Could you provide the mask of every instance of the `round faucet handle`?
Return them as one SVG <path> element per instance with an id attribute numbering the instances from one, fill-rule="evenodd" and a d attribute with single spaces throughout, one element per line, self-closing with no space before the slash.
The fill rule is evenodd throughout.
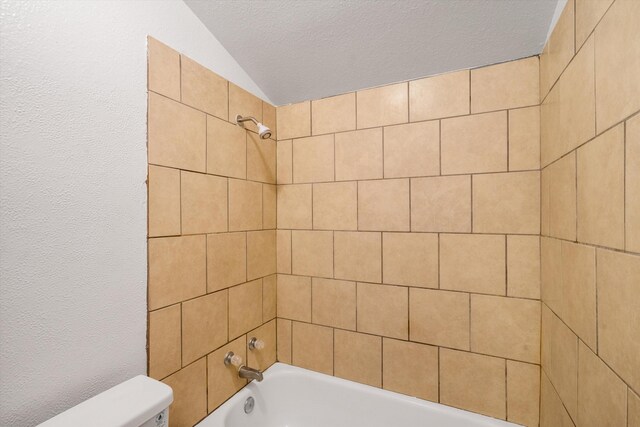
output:
<path id="1" fill-rule="evenodd" d="M 265 342 L 253 336 L 250 340 L 248 345 L 250 350 L 263 350 L 265 347 Z"/>
<path id="2" fill-rule="evenodd" d="M 230 351 L 225 356 L 224 360 L 224 364 L 227 366 L 232 365 L 236 367 L 240 367 L 241 366 L 243 361 L 241 356 L 237 355 Z"/>

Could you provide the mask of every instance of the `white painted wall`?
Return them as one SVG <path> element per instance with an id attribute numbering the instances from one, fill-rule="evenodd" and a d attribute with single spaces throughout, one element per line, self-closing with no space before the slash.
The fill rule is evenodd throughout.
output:
<path id="1" fill-rule="evenodd" d="M 127 378 L 146 372 L 146 35 L 152 35 L 262 98 L 261 91 L 182 1 L 30 1 L 0 0 L 1 27 L 0 45 L 0 426 L 32 426 Z"/>
<path id="2" fill-rule="evenodd" d="M 557 0 L 556 6 L 547 32 L 547 36 L 546 38 L 545 45 L 552 33 L 559 19 L 561 14 L 565 7 L 567 2 L 567 0 Z"/>

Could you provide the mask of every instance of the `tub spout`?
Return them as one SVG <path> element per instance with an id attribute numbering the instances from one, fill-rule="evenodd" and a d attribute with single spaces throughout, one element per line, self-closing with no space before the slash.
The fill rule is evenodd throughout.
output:
<path id="1" fill-rule="evenodd" d="M 259 382 L 263 381 L 263 375 L 261 371 L 247 366 L 241 366 L 238 371 L 238 374 L 240 378 L 248 379 L 251 380 L 255 380 Z"/>

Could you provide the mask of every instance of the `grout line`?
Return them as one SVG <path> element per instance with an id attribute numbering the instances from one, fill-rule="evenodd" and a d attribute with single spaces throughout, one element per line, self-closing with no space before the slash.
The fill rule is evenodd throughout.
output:
<path id="1" fill-rule="evenodd" d="M 630 230 L 627 230 L 627 177 L 627 123 L 626 120 L 623 124 L 623 247 L 626 251 L 628 242 L 627 241 L 627 232 Z"/>
<path id="2" fill-rule="evenodd" d="M 408 197 L 409 201 L 409 232 L 413 231 L 412 230 L 412 188 L 411 184 L 412 180 L 410 179 L 411 178 L 407 179 L 409 187 L 409 193 Z"/>
<path id="3" fill-rule="evenodd" d="M 595 327 L 596 336 L 595 351 L 597 355 L 599 352 L 599 329 L 598 324 L 599 326 L 598 293 L 598 273 L 597 275 L 598 267 L 598 251 L 594 249 L 594 269 L 595 299 L 596 305 L 595 303 L 596 329 Z"/>
<path id="4" fill-rule="evenodd" d="M 508 241 L 508 237 L 509 236 L 505 235 L 505 241 L 504 245 L 505 249 L 505 264 L 504 268 L 505 276 L 505 296 L 509 296 L 508 289 Z"/>
<path id="5" fill-rule="evenodd" d="M 472 351 L 472 343 L 471 339 L 472 333 L 471 329 L 472 319 L 471 298 L 471 294 L 468 294 L 468 316 L 469 320 L 468 333 L 468 346 L 469 350 L 467 351 Z"/>
<path id="6" fill-rule="evenodd" d="M 227 185 L 227 232 L 230 232 L 230 218 L 231 214 L 230 209 L 230 181 L 228 178 L 226 183 Z"/>
<path id="7" fill-rule="evenodd" d="M 439 134 L 439 166 L 438 175 L 439 177 L 442 173 L 442 120 L 438 120 Z"/>
<path id="8" fill-rule="evenodd" d="M 541 305 L 542 304 L 552 313 L 554 318 L 561 322 L 563 326 L 569 330 L 576 338 L 579 341 L 599 358 L 602 363 L 606 366 L 619 378 L 621 382 L 625 383 L 631 390 L 635 392 L 635 390 L 618 374 L 616 370 L 611 367 L 608 363 L 597 354 L 593 350 L 589 345 L 585 343 L 575 331 L 554 311 L 553 308 L 548 305 L 545 301 L 541 301 Z"/>
<path id="9" fill-rule="evenodd" d="M 437 289 L 441 289 L 441 270 L 440 266 L 441 260 L 441 233 L 437 233 L 437 242 L 438 248 L 437 252 L 438 262 L 438 276 Z"/>
<path id="10" fill-rule="evenodd" d="M 384 337 L 381 337 L 380 344 L 381 359 L 380 368 L 380 388 L 384 390 L 384 341 L 385 341 Z"/>
<path id="11" fill-rule="evenodd" d="M 381 283 L 384 283 L 384 253 L 383 248 L 384 234 L 386 233 L 380 232 L 380 279 Z"/>
<path id="12" fill-rule="evenodd" d="M 506 170 L 490 172 L 478 172 L 472 171 L 461 173 L 455 173 L 439 175 L 410 175 L 385 178 L 368 178 L 370 177 L 363 178 L 341 179 L 334 181 L 313 181 L 314 184 L 354 182 L 358 181 L 362 182 L 367 181 L 379 181 L 393 179 L 427 178 L 450 177 L 454 177 L 476 175 L 486 175 L 509 174 L 529 172 L 539 172 L 541 171 L 537 168 L 530 169 L 514 170 L 510 171 Z M 299 182 L 295 183 L 277 184 L 284 186 L 308 184 L 312 182 Z M 248 181 L 270 184 L 274 184 L 263 181 L 247 180 Z M 169 166 L 150 164 L 149 165 L 173 168 Z M 224 176 L 212 174 L 207 174 L 210 175 L 224 177 Z M 192 173 L 204 173 L 196 171 Z"/>
<path id="13" fill-rule="evenodd" d="M 506 138 L 507 146 L 506 155 L 506 159 L 507 171 L 511 171 L 510 166 L 510 116 L 510 112 L 508 109 L 506 113 L 507 121 L 506 119 L 507 124 L 506 129 L 507 133 Z"/>
<path id="14" fill-rule="evenodd" d="M 355 127 L 354 131 L 359 129 L 358 126 L 358 91 L 355 91 Z"/>
<path id="15" fill-rule="evenodd" d="M 335 134 L 333 134 L 333 172 L 334 182 L 337 181 L 336 176 L 336 151 Z"/>
<path id="16" fill-rule="evenodd" d="M 629 398 L 630 390 L 628 386 L 625 394 L 626 400 L 625 405 L 626 403 L 626 418 L 627 426 L 631 427 L 630 421 L 630 417 Z"/>
<path id="17" fill-rule="evenodd" d="M 473 226 L 474 222 L 473 211 L 474 213 L 473 204 L 473 180 L 474 174 L 470 175 L 470 223 L 471 221 L 470 228 L 470 233 L 473 233 Z"/>
<path id="18" fill-rule="evenodd" d="M 593 84 L 594 94 L 593 98 L 594 112 L 594 133 L 598 135 L 598 129 L 597 98 L 597 82 L 596 69 L 597 71 L 596 62 L 596 49 L 597 45 L 595 42 L 595 36 L 594 34 L 593 47 L 593 71 L 594 75 Z M 590 36 L 585 39 L 585 43 L 589 38 Z M 594 29 L 595 31 L 595 26 Z"/>
<path id="19" fill-rule="evenodd" d="M 411 105 L 410 86 L 410 84 L 407 80 L 406 84 L 407 90 L 407 123 L 411 123 L 410 105 Z"/>
<path id="20" fill-rule="evenodd" d="M 577 243 L 579 235 L 578 232 L 579 231 L 578 226 L 579 221 L 578 210 L 579 203 L 578 196 L 579 189 L 578 186 L 578 176 L 579 172 L 578 163 L 578 151 L 576 148 L 576 152 L 574 157 L 575 179 L 574 183 L 575 193 L 575 201 L 574 199 L 575 205 L 575 240 Z"/>
<path id="21" fill-rule="evenodd" d="M 179 177 L 179 190 L 180 210 L 180 235 L 184 235 L 183 232 L 183 224 L 182 205 L 183 205 L 182 200 L 183 200 L 182 195 L 182 177 L 183 171 L 181 170 L 180 169 L 178 173 Z"/>
<path id="22" fill-rule="evenodd" d="M 309 120 L 310 124 L 309 129 L 309 136 L 315 136 L 313 132 L 313 100 L 309 100 Z"/>
<path id="23" fill-rule="evenodd" d="M 468 70 L 469 78 L 469 95 L 468 99 L 469 101 L 469 105 L 468 103 L 469 109 L 468 107 L 469 114 L 472 114 L 471 108 L 472 102 L 472 88 L 471 69 Z"/>
<path id="24" fill-rule="evenodd" d="M 541 376 L 543 373 L 545 377 L 548 381 L 561 404 L 564 410 L 569 417 L 573 427 L 576 427 L 577 425 L 573 420 L 569 411 L 567 407 L 561 397 L 555 385 L 551 380 L 551 379 L 547 373 L 543 368 L 541 364 L 540 366 Z"/>
<path id="25" fill-rule="evenodd" d="M 332 375 L 335 376 L 335 330 L 337 329 L 333 328 L 332 329 L 331 331 L 332 335 Z"/>
<path id="26" fill-rule="evenodd" d="M 355 330 L 358 331 L 358 304 L 358 294 L 359 282 L 355 281 L 357 282 L 354 282 L 356 297 L 356 307 L 355 305 L 356 317 Z"/>
<path id="27" fill-rule="evenodd" d="M 359 225 L 360 221 L 359 212 L 359 185 L 360 181 L 356 181 L 356 230 L 354 231 L 359 231 Z"/>
<path id="28" fill-rule="evenodd" d="M 506 359 L 505 358 L 504 365 L 504 373 L 505 381 L 504 379 L 505 395 L 504 405 L 505 407 L 505 420 L 509 420 L 508 405 L 509 396 L 508 385 L 508 369 L 507 365 L 508 363 Z"/>
<path id="29" fill-rule="evenodd" d="M 437 347 L 437 362 L 438 382 L 438 386 L 437 384 L 438 389 L 437 393 L 438 397 L 437 398 L 437 402 L 441 402 L 441 383 L 440 385 L 441 379 L 441 374 L 440 351 L 440 347 Z"/>
<path id="30" fill-rule="evenodd" d="M 385 129 L 384 125 L 381 129 L 382 150 L 382 179 L 383 179 L 387 178 L 385 172 Z"/>
<path id="31" fill-rule="evenodd" d="M 335 276 L 335 231 L 331 230 L 332 236 L 332 278 L 336 277 Z"/>
<path id="32" fill-rule="evenodd" d="M 576 4 L 575 0 L 569 0 L 573 5 L 573 56 L 577 55 L 576 54 L 576 50 L 578 49 L 578 40 L 576 28 L 577 28 L 576 8 Z M 567 7 L 566 4 L 565 7 Z M 589 38 L 588 36 L 587 39 Z"/>
<path id="33" fill-rule="evenodd" d="M 517 362 L 523 364 L 535 366 L 540 366 L 540 363 L 525 360 L 515 359 L 508 357 L 476 351 L 454 347 L 447 346 L 423 341 L 413 341 L 413 340 L 386 335 L 379 335 L 354 329 L 347 329 L 343 327 L 339 327 L 330 325 L 312 323 L 308 321 L 285 318 L 280 318 L 280 319 L 294 323 L 296 323 L 325 328 L 330 328 L 335 331 L 345 332 L 355 334 L 365 335 L 369 337 L 394 340 L 400 342 L 417 344 L 422 346 L 435 347 L 446 350 L 468 353 L 484 356 L 496 359 L 500 359 L 513 362 Z"/>

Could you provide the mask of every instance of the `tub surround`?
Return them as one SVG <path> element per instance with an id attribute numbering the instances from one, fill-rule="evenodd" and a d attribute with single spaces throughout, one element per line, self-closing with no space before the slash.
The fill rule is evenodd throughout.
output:
<path id="1" fill-rule="evenodd" d="M 151 38 L 149 44 L 149 374 L 173 386 L 172 425 L 193 425 L 247 384 L 221 362 L 228 350 L 243 356 L 253 368 L 266 369 L 276 361 L 528 426 L 635 426 L 640 416 L 638 281 L 640 274 L 640 175 L 640 90 L 637 77 L 640 73 L 639 3 L 632 0 L 569 0 L 541 56 L 440 75 L 274 108 Z M 273 140 L 265 141 L 233 124 L 235 114 L 253 115 L 274 130 Z M 268 343 L 264 352 L 249 352 L 246 341 L 254 335 Z"/>
<path id="2" fill-rule="evenodd" d="M 235 125 L 235 114 L 253 115 L 275 130 L 275 108 L 156 40 L 149 37 L 149 115 L 148 119 L 149 151 L 149 219 L 148 223 L 149 279 L 148 306 L 149 310 L 148 361 L 149 375 L 170 385 L 174 391 L 174 401 L 170 409 L 171 426 L 192 426 L 245 385 L 246 381 L 222 364 L 227 350 L 237 353 L 252 367 L 265 369 L 276 361 L 275 295 L 276 291 L 276 197 L 275 180 L 276 140 L 260 140 L 258 135 Z M 254 335 L 266 342 L 266 348 L 258 351 L 247 351 L 247 342 Z"/>
<path id="3" fill-rule="evenodd" d="M 542 366 L 541 426 L 637 426 L 640 421 L 640 317 L 640 220 L 640 114 L 640 27 L 640 3 L 634 0 L 597 1 L 569 0 L 540 58 L 541 86 L 541 171 Z"/>
<path id="4" fill-rule="evenodd" d="M 278 133 L 278 268 L 278 361 L 529 426 L 538 425 L 540 315 L 539 284 L 540 184 L 539 161 L 539 62 L 537 56 L 487 67 L 462 71 L 277 108 Z"/>

